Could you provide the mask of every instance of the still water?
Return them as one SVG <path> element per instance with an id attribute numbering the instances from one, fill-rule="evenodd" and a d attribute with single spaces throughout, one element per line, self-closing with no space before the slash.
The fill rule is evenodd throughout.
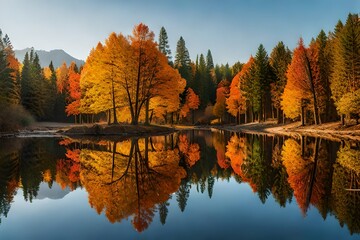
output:
<path id="1" fill-rule="evenodd" d="M 0 152 L 0 239 L 7 239 L 360 239 L 360 149 L 357 143 L 344 142 L 340 143 L 311 138 L 296 139 L 253 135 L 216 131 L 189 131 L 163 136 L 122 140 L 82 140 L 47 138 L 31 138 L 1 139 Z"/>

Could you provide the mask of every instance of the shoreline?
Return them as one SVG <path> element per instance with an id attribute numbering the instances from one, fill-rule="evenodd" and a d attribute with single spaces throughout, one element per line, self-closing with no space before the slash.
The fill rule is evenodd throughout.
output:
<path id="1" fill-rule="evenodd" d="M 97 124 L 77 124 L 67 123 L 45 122 L 38 122 L 24 129 L 17 132 L 0 133 L 0 138 L 19 137 L 61 137 L 65 136 L 74 137 L 95 137 L 99 138 L 116 137 L 133 137 L 150 136 L 168 134 L 178 131 L 194 130 L 209 130 L 213 129 L 222 130 L 233 132 L 240 132 L 252 134 L 279 135 L 287 136 L 295 138 L 300 138 L 301 136 L 318 137 L 334 141 L 360 141 L 360 125 L 341 126 L 340 122 L 331 122 L 318 125 L 300 126 L 300 122 L 296 122 L 284 124 L 277 124 L 274 120 L 261 123 L 257 122 L 238 125 L 207 125 L 203 126 L 181 125 L 151 125 L 147 126 L 139 124 L 140 125 L 121 124 L 117 125 Z"/>
<path id="2" fill-rule="evenodd" d="M 268 121 L 270 122 L 258 123 L 258 122 L 239 125 L 213 127 L 213 128 L 221 130 L 236 132 L 240 132 L 252 134 L 281 135 L 296 138 L 300 138 L 301 136 L 316 137 L 327 139 L 333 141 L 353 141 L 360 142 L 360 125 L 355 125 L 343 126 L 338 122 L 333 122 L 316 125 L 301 126 L 300 122 L 296 122 L 284 124 L 278 124 L 273 121 Z"/>

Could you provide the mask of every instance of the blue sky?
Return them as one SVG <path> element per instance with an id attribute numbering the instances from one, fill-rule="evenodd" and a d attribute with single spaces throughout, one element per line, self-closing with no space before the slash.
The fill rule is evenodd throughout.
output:
<path id="1" fill-rule="evenodd" d="M 176 44 L 181 35 L 184 38 L 191 57 L 194 61 L 197 54 L 204 53 L 211 49 L 215 64 L 227 63 L 232 64 L 237 61 L 246 62 L 251 54 L 255 55 L 257 48 L 261 42 L 269 54 L 278 41 L 282 41 L 292 50 L 301 36 L 306 44 L 323 29 L 327 32 L 332 30 L 339 19 L 344 22 L 349 12 L 354 13 L 360 13 L 360 0 L 222 0 L 117 0 L 103 0 L 99 1 L 85 0 L 0 0 L 1 11 L 0 16 L 0 27 L 4 33 L 8 34 L 15 49 L 22 49 L 28 47 L 45 50 L 62 49 L 77 58 L 85 60 L 92 47 L 96 46 L 98 41 L 104 41 L 111 32 L 121 32 L 126 35 L 130 34 L 134 25 L 143 22 L 155 33 L 157 39 L 160 28 L 164 26 L 167 31 L 173 57 L 175 54 Z"/>

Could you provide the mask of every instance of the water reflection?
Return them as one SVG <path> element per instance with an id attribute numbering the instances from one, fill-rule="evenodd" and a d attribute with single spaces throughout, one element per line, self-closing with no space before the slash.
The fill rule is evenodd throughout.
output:
<path id="1" fill-rule="evenodd" d="M 189 131 L 166 136 L 107 141 L 95 141 L 66 139 L 60 140 L 38 139 L 6 139 L 0 146 L 0 220 L 8 215 L 18 189 L 22 189 L 24 199 L 30 202 L 37 198 L 41 199 L 46 198 L 46 191 L 42 192 L 40 186 L 47 184 L 49 188 L 56 189 L 54 182 L 64 190 L 64 194 L 51 195 L 53 199 L 58 199 L 79 188 L 84 188 L 87 192 L 90 206 L 99 214 L 104 214 L 111 223 L 120 222 L 124 219 L 130 219 L 134 229 L 141 232 L 148 228 L 153 221 L 154 216 L 158 213 L 161 223 L 165 225 L 169 210 L 169 200 L 175 197 L 180 211 L 185 212 L 191 188 L 195 188 L 200 193 L 207 194 L 210 199 L 215 193 L 213 188 L 215 181 L 235 179 L 239 183 L 248 183 L 264 204 L 271 194 L 281 208 L 295 200 L 302 214 L 306 217 L 308 210 L 311 206 L 316 207 L 324 220 L 330 215 L 335 215 L 341 226 L 347 226 L 351 234 L 360 232 L 360 152 L 358 144 L 348 142 L 338 143 L 316 138 L 303 137 L 298 140 L 290 138 L 239 134 L 219 131 Z"/>

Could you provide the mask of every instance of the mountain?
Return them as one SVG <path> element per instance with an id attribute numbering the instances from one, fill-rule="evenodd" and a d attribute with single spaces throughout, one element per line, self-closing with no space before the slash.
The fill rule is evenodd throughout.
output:
<path id="1" fill-rule="evenodd" d="M 84 61 L 75 58 L 70 55 L 63 50 L 59 49 L 55 49 L 57 50 L 46 51 L 42 50 L 33 50 L 38 54 L 40 61 L 40 63 L 41 67 L 45 67 L 49 66 L 50 62 L 53 61 L 53 64 L 55 69 L 60 66 L 61 66 L 64 61 L 65 61 L 68 67 L 73 60 L 76 63 L 78 67 L 82 65 L 84 65 Z M 30 52 L 32 48 L 26 48 L 22 50 L 15 50 L 15 55 L 17 59 L 21 62 L 23 62 L 26 52 Z"/>
<path id="2" fill-rule="evenodd" d="M 36 198 L 37 199 L 41 200 L 44 199 L 60 199 L 64 198 L 67 194 L 71 192 L 70 188 L 68 187 L 67 187 L 64 189 L 62 189 L 60 185 L 54 181 L 52 186 L 53 187 L 49 188 L 48 184 L 44 182 L 40 183 L 38 192 Z"/>

